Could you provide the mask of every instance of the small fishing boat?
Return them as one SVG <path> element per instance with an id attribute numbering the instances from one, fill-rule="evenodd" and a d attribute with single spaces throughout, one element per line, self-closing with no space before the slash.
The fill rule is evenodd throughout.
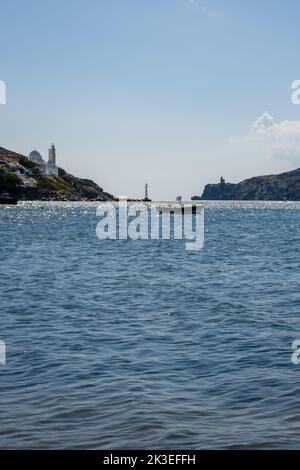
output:
<path id="1" fill-rule="evenodd" d="M 159 203 L 155 205 L 157 212 L 162 213 L 166 213 L 175 214 L 179 213 L 184 214 L 195 214 L 197 210 L 198 207 L 201 208 L 203 207 L 203 204 L 188 204 L 179 203 L 181 204 L 175 203 L 169 203 L 165 202 L 167 203 Z"/>

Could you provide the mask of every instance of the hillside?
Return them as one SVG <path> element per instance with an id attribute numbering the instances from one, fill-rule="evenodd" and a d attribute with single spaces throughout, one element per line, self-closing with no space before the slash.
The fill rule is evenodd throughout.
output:
<path id="1" fill-rule="evenodd" d="M 261 200 L 280 201 L 285 200 L 296 201 L 300 201 L 300 168 L 292 171 L 275 175 L 260 176 L 251 178 L 236 184 L 226 183 L 222 179 L 219 184 L 209 184 L 205 186 L 201 199 L 206 200 Z"/>
<path id="2" fill-rule="evenodd" d="M 95 200 L 104 201 L 113 199 L 113 196 L 105 192 L 95 183 L 91 180 L 78 178 L 68 173 L 59 167 L 58 177 L 54 176 L 46 176 L 41 174 L 38 165 L 32 162 L 25 156 L 0 147 L 0 194 L 6 193 L 13 197 L 17 197 L 24 200 L 68 200 L 72 201 L 91 200 Z"/>

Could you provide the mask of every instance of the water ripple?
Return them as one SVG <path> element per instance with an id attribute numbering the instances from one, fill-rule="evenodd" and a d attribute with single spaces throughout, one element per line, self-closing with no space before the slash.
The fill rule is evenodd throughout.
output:
<path id="1" fill-rule="evenodd" d="M 186 253 L 181 242 L 100 241 L 95 237 L 96 205 L 88 203 L 24 203 L 15 207 L 0 207 L 1 338 L 7 344 L 7 365 L 0 368 L 0 448 L 85 448 L 89 449 L 118 448 L 195 448 L 260 449 L 299 448 L 300 418 L 300 369 L 291 364 L 291 343 L 300 338 L 299 305 L 300 258 L 299 254 L 300 203 L 229 203 L 207 203 L 205 228 L 205 249 L 198 253 Z"/>

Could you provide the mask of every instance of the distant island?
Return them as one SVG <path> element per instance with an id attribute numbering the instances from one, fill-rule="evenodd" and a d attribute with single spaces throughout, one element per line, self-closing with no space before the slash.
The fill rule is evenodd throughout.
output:
<path id="1" fill-rule="evenodd" d="M 283 173 L 276 175 L 272 175 L 253 177 L 236 184 L 230 183 L 226 183 L 222 176 L 219 184 L 207 184 L 201 196 L 194 196 L 192 200 L 238 200 L 245 201 L 249 200 L 276 201 L 300 201 L 300 168 L 292 171 Z"/>
<path id="2" fill-rule="evenodd" d="M 28 157 L 0 147 L 0 194 L 13 198 L 24 200 L 67 201 L 104 201 L 113 199 L 112 195 L 103 191 L 104 190 L 91 180 L 78 178 L 68 173 L 63 169 L 56 166 L 55 155 L 55 148 L 53 143 L 49 150 L 49 159 L 47 163 L 42 159 L 39 153 L 35 149 Z"/>

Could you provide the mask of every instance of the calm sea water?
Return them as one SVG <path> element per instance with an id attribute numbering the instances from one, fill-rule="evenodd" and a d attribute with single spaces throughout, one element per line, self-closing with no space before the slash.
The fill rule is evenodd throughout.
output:
<path id="1" fill-rule="evenodd" d="M 0 448 L 76 448 L 89 449 L 120 448 L 300 448 L 300 367 L 291 363 L 292 341 L 300 338 L 300 203 L 209 203 L 206 208 L 205 225 L 205 248 L 199 252 L 185 252 L 182 241 L 99 241 L 95 234 L 97 222 L 96 205 L 87 203 L 26 203 L 16 207 L 0 207 L 0 296 L 1 318 L 0 337 L 7 345 L 7 365 L 0 367 Z"/>

